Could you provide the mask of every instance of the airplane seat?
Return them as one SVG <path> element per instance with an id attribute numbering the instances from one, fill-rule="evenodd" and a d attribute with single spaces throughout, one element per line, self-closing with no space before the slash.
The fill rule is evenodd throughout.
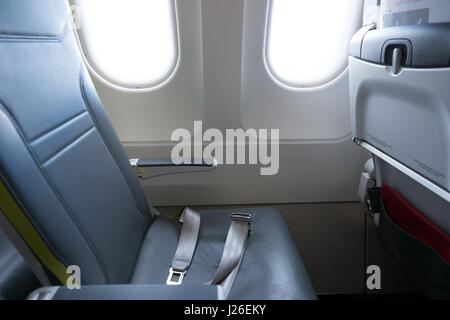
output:
<path id="1" fill-rule="evenodd" d="M 353 37 L 349 64 L 352 125 L 352 134 L 356 143 L 372 153 L 374 170 L 369 180 L 367 172 L 363 173 L 360 188 L 360 198 L 366 204 L 365 199 L 369 198 L 369 206 L 378 228 L 380 242 L 406 269 L 431 298 L 450 298 L 450 92 L 447 87 L 450 82 L 450 23 L 410 24 L 402 25 L 397 22 L 392 26 L 381 28 L 373 23 L 364 27 Z M 400 21 L 410 21 L 402 11 Z M 364 186 L 368 192 L 364 194 Z"/>
<path id="2" fill-rule="evenodd" d="M 0 175 L 1 214 L 19 235 L 10 239 L 14 244 L 30 251 L 28 258 L 42 283 L 50 287 L 66 285 L 68 279 L 67 266 L 80 267 L 82 289 L 65 292 L 63 288 L 57 288 L 50 298 L 72 298 L 156 298 L 218 298 L 205 283 L 217 268 L 230 224 L 230 216 L 235 210 L 220 210 L 202 211 L 198 242 L 192 262 L 182 286 L 166 286 L 168 271 L 183 229 L 176 220 L 153 215 L 136 176 L 101 103 L 81 57 L 68 15 L 67 1 L 39 0 L 2 0 L 0 4 Z M 244 256 L 229 297 L 235 299 L 316 299 L 315 293 L 289 231 L 280 214 L 273 208 L 240 210 L 252 215 L 252 225 Z"/>
<path id="3" fill-rule="evenodd" d="M 0 228 L 0 300 L 21 300 L 26 298 L 30 292 L 38 288 L 39 286 L 39 282 L 27 265 L 26 261 L 22 257 L 17 251 L 13 245 Z"/>

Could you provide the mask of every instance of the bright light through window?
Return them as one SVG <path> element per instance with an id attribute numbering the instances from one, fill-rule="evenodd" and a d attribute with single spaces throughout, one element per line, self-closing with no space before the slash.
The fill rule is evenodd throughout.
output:
<path id="1" fill-rule="evenodd" d="M 173 72 L 178 59 L 178 47 L 174 0 L 76 0 L 81 20 L 81 36 L 85 52 L 91 65 L 99 75 L 114 84 L 129 88 L 146 88 L 158 85 L 165 81 Z"/>
<path id="2" fill-rule="evenodd" d="M 312 87 L 324 84 L 337 76 L 343 71 L 347 64 L 348 51 L 350 39 L 360 26 L 361 21 L 363 0 L 272 0 L 268 18 L 266 57 L 268 66 L 272 74 L 280 81 L 290 86 L 305 87 Z"/>

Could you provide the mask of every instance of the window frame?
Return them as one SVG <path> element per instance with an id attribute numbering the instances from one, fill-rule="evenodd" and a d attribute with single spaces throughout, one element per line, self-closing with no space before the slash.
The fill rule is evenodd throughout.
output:
<path id="1" fill-rule="evenodd" d="M 173 17 L 172 21 L 175 39 L 175 58 L 166 76 L 159 81 L 141 85 L 131 84 L 116 81 L 107 76 L 93 61 L 89 54 L 89 50 L 86 44 L 86 38 L 82 21 L 79 28 L 74 30 L 75 36 L 77 40 L 80 51 L 87 68 L 95 78 L 105 85 L 119 91 L 130 92 L 148 92 L 157 90 L 167 85 L 175 76 L 179 68 L 181 61 L 181 43 L 179 25 L 177 0 L 170 0 L 173 12 Z M 71 4 L 78 7 L 78 11 L 82 9 L 77 0 L 70 0 Z"/>
<path id="2" fill-rule="evenodd" d="M 317 81 L 313 83 L 306 83 L 302 84 L 294 82 L 284 79 L 275 71 L 270 62 L 269 53 L 271 25 L 271 18 L 273 11 L 274 0 L 267 0 L 267 9 L 265 22 L 264 41 L 263 48 L 264 52 L 263 55 L 264 65 L 268 74 L 269 74 L 273 81 L 274 81 L 281 86 L 287 88 L 287 89 L 306 90 L 321 88 L 328 85 L 341 77 L 348 69 L 348 59 L 344 59 L 342 66 L 338 68 L 335 72 L 333 72 L 325 79 L 321 81 Z M 361 27 L 362 26 L 363 12 L 361 12 L 360 23 L 356 23 Z"/>

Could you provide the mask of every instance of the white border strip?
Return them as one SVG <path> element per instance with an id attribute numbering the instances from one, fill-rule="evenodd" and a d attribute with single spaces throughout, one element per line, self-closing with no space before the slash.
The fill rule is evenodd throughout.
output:
<path id="1" fill-rule="evenodd" d="M 132 85 L 128 85 L 123 83 L 117 83 L 108 78 L 101 70 L 98 70 L 92 62 L 89 56 L 88 49 L 85 44 L 84 38 L 83 25 L 79 29 L 73 28 L 73 32 L 79 49 L 80 54 L 88 71 L 101 83 L 108 87 L 118 91 L 131 93 L 152 92 L 160 89 L 164 87 L 173 80 L 178 73 L 181 63 L 182 58 L 181 54 L 182 48 L 181 32 L 179 23 L 178 0 L 172 0 L 174 13 L 174 30 L 176 39 L 177 51 L 177 58 L 172 70 L 163 80 L 153 83 L 145 84 L 141 87 L 137 87 Z M 77 0 L 69 0 L 69 4 L 79 6 Z"/>
<path id="2" fill-rule="evenodd" d="M 450 202 L 450 192 L 438 186 L 434 183 L 422 176 L 412 170 L 408 168 L 404 165 L 366 142 L 360 141 L 358 144 L 370 152 L 386 162 L 403 173 L 419 183 L 426 188 L 442 198 L 448 202 Z"/>

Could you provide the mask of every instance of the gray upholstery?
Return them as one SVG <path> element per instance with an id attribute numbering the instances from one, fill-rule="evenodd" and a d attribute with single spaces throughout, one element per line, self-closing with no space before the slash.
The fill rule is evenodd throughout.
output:
<path id="1" fill-rule="evenodd" d="M 117 137 L 107 117 L 84 66 L 71 28 L 60 28 L 67 20 L 67 6 L 55 5 L 55 0 L 1 0 L 0 5 L 1 18 L 0 31 L 0 163 L 0 177 L 14 194 L 29 218 L 45 237 L 48 245 L 63 262 L 81 266 L 83 283 L 126 283 L 130 278 L 143 237 L 151 221 L 143 193 Z M 28 8 L 20 14 L 8 15 L 8 10 L 15 12 L 24 7 Z M 19 25 L 16 37 L 12 25 Z M 54 35 L 62 31 L 55 41 Z M 25 37 L 33 34 L 31 40 Z"/>
<path id="2" fill-rule="evenodd" d="M 142 190 L 99 99 L 81 58 L 72 30 L 67 27 L 67 2 L 59 0 L 1 0 L 0 8 L 0 177 L 37 231 L 57 258 L 66 265 L 77 265 L 81 267 L 82 285 L 123 284 L 164 284 L 177 243 L 180 228 L 177 222 L 160 217 L 152 219 Z M 294 244 L 280 215 L 272 209 L 250 210 L 256 214 L 255 228 L 250 238 L 242 266 L 231 294 L 231 298 L 315 298 L 314 293 Z M 199 284 L 211 279 L 219 261 L 230 222 L 230 210 L 202 212 L 201 238 L 185 283 Z"/>
<path id="3" fill-rule="evenodd" d="M 218 300 L 218 292 L 217 287 L 213 286 L 200 285 L 172 286 L 165 285 L 110 285 L 104 286 L 84 286 L 79 290 L 70 290 L 64 287 L 59 288 L 52 300 Z"/>
<path id="4" fill-rule="evenodd" d="M 58 39 L 65 29 L 68 16 L 67 5 L 66 1 L 52 1 L 45 0 L 41 1 L 29 0 L 18 0 L 14 1 L 0 1 L 0 36 L 4 37 L 33 39 L 47 38 L 52 39 Z M 50 4 L 53 10 L 48 10 Z M 39 5 L 42 1 L 43 5 Z"/>
<path id="5" fill-rule="evenodd" d="M 0 229 L 0 300 L 4 299 L 11 300 L 22 299 L 26 298 L 29 293 L 38 287 L 39 283 L 31 271 L 22 257 L 6 237 L 4 233 Z"/>
<path id="6" fill-rule="evenodd" d="M 315 299 L 315 294 L 289 231 L 281 215 L 275 209 L 269 208 L 252 209 L 238 210 L 253 213 L 254 221 L 243 261 L 230 294 L 230 299 Z M 169 265 L 176 249 L 181 226 L 175 220 L 163 217 L 157 217 L 148 231 L 137 264 L 136 269 L 131 282 L 138 284 L 153 284 L 164 283 L 167 277 Z M 190 269 L 184 280 L 186 284 L 206 283 L 212 279 L 218 267 L 231 219 L 230 214 L 236 211 L 231 209 L 201 211 L 201 225 L 198 244 Z"/>

